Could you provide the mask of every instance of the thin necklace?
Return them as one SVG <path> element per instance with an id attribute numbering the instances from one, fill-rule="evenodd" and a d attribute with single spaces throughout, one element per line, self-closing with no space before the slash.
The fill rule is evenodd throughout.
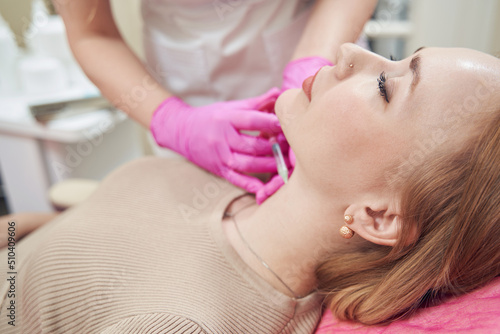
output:
<path id="1" fill-rule="evenodd" d="M 291 293 L 293 297 L 292 299 L 295 300 L 302 298 L 302 297 L 296 295 L 292 289 L 279 277 L 261 257 L 254 251 L 246 240 L 243 236 L 238 226 L 237 222 L 235 218 L 236 215 L 241 212 L 245 209 L 253 205 L 255 203 L 251 203 L 245 206 L 236 212 L 234 213 L 225 213 L 225 216 L 231 218 L 239 235 L 239 236 L 244 243 L 248 249 L 275 278 Z"/>

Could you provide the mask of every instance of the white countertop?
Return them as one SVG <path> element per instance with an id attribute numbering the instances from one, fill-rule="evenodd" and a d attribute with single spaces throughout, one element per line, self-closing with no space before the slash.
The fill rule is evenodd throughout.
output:
<path id="1" fill-rule="evenodd" d="M 104 124 L 108 126 L 119 123 L 127 118 L 126 114 L 120 111 L 100 110 L 76 115 L 69 117 L 53 120 L 43 124 L 36 121 L 30 112 L 29 106 L 31 105 L 58 102 L 73 99 L 79 99 L 85 97 L 90 97 L 99 96 L 99 91 L 91 89 L 85 89 L 77 88 L 69 89 L 63 92 L 39 95 L 32 95 L 0 96 L 0 134 L 34 137 L 38 139 L 51 140 L 66 143 L 74 143 L 83 140 L 89 140 L 89 134 L 97 132 L 91 130 Z"/>

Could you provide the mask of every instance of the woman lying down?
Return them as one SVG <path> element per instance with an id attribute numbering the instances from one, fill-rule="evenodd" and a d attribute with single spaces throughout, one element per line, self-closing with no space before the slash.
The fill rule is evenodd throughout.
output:
<path id="1" fill-rule="evenodd" d="M 275 106 L 284 132 L 296 156 L 296 166 L 289 182 L 259 207 L 252 196 L 186 162 L 154 158 L 140 159 L 113 172 L 88 201 L 66 212 L 22 240 L 17 246 L 16 327 L 7 325 L 9 277 L 2 277 L 4 300 L 1 309 L 1 333 L 313 333 L 325 306 L 337 317 L 367 324 L 384 324 L 410 315 L 419 307 L 431 305 L 482 286 L 500 273 L 500 59 L 471 50 L 425 48 L 403 61 L 390 61 L 350 44 L 342 46 L 337 67 L 324 67 L 300 89 L 283 92 Z M 8 276 L 6 249 L 2 251 L 1 273 Z"/>

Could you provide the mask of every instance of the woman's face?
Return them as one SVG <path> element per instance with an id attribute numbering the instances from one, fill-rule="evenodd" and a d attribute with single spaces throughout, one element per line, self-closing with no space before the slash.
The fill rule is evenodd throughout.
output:
<path id="1" fill-rule="evenodd" d="M 347 196 L 352 193 L 381 191 L 390 180 L 389 170 L 402 164 L 408 167 L 418 165 L 428 154 L 466 136 L 467 128 L 472 125 L 469 116 L 492 105 L 495 98 L 493 92 L 499 90 L 500 61 L 493 57 L 473 50 L 426 48 L 401 61 L 391 61 L 351 44 L 345 44 L 340 48 L 337 66 L 320 68 L 311 87 L 311 101 L 302 89 L 287 90 L 277 101 L 276 110 L 285 134 L 296 156 L 296 171 L 307 179 L 308 184 L 329 191 L 335 189 Z"/>

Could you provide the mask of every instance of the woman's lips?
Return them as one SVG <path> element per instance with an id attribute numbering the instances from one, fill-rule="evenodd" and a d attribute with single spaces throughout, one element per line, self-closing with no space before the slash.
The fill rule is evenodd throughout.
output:
<path id="1" fill-rule="evenodd" d="M 317 74 L 319 73 L 319 69 L 314 75 L 307 78 L 303 81 L 302 88 L 306 96 L 308 97 L 309 101 L 311 101 L 311 95 L 313 84 Z"/>

